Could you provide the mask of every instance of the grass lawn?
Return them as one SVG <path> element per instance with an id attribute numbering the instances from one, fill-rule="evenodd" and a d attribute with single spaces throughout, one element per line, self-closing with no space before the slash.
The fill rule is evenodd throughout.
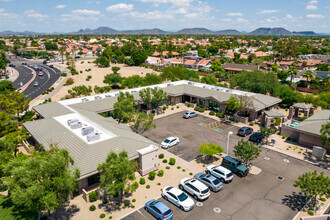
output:
<path id="1" fill-rule="evenodd" d="M 9 197 L 6 197 L 2 195 L 0 195 L 0 219 L 3 220 L 13 220 L 17 219 L 24 220 L 33 220 L 38 219 L 38 215 L 37 211 L 33 212 L 28 212 L 22 211 L 22 209 L 21 208 L 14 205 Z"/>

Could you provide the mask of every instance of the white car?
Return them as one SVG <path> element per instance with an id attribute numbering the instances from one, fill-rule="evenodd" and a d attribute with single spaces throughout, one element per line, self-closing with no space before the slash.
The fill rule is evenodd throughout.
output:
<path id="1" fill-rule="evenodd" d="M 221 180 L 223 182 L 231 182 L 233 178 L 233 173 L 229 170 L 226 168 L 222 166 L 211 165 L 206 168 L 206 173 L 210 174 Z"/>
<path id="2" fill-rule="evenodd" d="M 193 209 L 195 204 L 193 200 L 189 197 L 188 197 L 186 193 L 185 193 L 181 190 L 177 188 L 169 186 L 165 186 L 167 187 L 163 188 L 162 194 L 161 194 L 164 199 L 172 203 L 184 211 L 189 211 Z"/>
<path id="3" fill-rule="evenodd" d="M 180 141 L 178 137 L 168 137 L 168 138 L 164 140 L 161 144 L 161 147 L 165 149 L 167 149 L 178 144 L 179 144 Z"/>
<path id="4" fill-rule="evenodd" d="M 187 192 L 191 195 L 192 195 L 195 200 L 206 200 L 210 195 L 210 191 L 208 187 L 201 182 L 195 179 L 188 178 L 185 178 L 181 179 L 179 187 L 181 190 L 185 190 Z"/>

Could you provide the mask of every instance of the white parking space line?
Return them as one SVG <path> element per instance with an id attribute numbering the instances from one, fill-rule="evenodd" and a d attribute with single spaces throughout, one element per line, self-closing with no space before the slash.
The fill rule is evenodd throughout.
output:
<path id="1" fill-rule="evenodd" d="M 141 214 L 143 216 L 145 216 L 141 213 L 143 212 L 140 212 L 138 209 L 137 212 Z"/>

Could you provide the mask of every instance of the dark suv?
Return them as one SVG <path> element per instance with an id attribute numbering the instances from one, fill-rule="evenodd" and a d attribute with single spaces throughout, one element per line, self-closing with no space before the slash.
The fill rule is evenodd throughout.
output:
<path id="1" fill-rule="evenodd" d="M 249 137 L 249 141 L 257 143 L 260 143 L 264 137 L 264 135 L 262 133 L 258 132 L 257 132 L 253 134 Z"/>
<path id="2" fill-rule="evenodd" d="M 253 129 L 249 127 L 243 127 L 239 129 L 237 135 L 244 136 L 244 137 L 252 133 L 253 131 Z"/>
<path id="3" fill-rule="evenodd" d="M 223 159 L 221 166 L 223 166 L 231 171 L 237 175 L 237 176 L 242 177 L 246 176 L 248 174 L 249 170 L 248 168 L 243 165 L 242 165 L 241 161 L 235 158 L 229 156 L 225 156 Z"/>

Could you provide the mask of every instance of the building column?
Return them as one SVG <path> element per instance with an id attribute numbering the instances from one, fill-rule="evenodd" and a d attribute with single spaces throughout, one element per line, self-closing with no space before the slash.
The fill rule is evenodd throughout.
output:
<path id="1" fill-rule="evenodd" d="M 293 115 L 294 107 L 292 106 L 290 106 L 289 111 L 288 119 L 292 119 Z"/>
<path id="2" fill-rule="evenodd" d="M 271 119 L 273 118 L 266 116 L 266 123 L 265 127 L 269 127 L 271 124 Z"/>
<path id="3" fill-rule="evenodd" d="M 299 108 L 295 108 L 295 111 L 294 116 L 297 117 L 299 116 Z"/>
<path id="4" fill-rule="evenodd" d="M 309 115 L 309 109 L 304 109 L 304 116 L 308 117 Z"/>
<path id="5" fill-rule="evenodd" d="M 314 114 L 314 107 L 311 107 L 309 112 L 309 116 L 313 114 Z"/>
<path id="6" fill-rule="evenodd" d="M 285 116 L 282 120 L 282 124 L 287 122 L 288 120 L 287 116 L 286 118 Z"/>
<path id="7" fill-rule="evenodd" d="M 261 116 L 261 125 L 264 126 L 265 125 L 265 121 L 266 115 L 264 112 L 265 111 L 262 111 Z"/>

